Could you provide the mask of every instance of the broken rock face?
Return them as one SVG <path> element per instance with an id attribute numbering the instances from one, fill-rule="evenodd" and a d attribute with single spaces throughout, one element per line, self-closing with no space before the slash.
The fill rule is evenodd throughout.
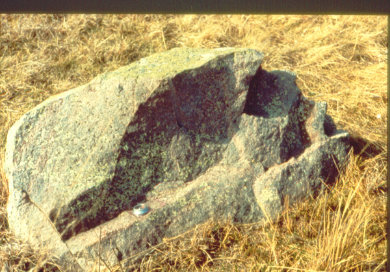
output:
<path id="1" fill-rule="evenodd" d="M 304 98 L 295 84 L 295 74 L 282 71 L 265 72 L 260 66 L 264 55 L 252 49 L 195 49 L 181 48 L 150 56 L 120 69 L 99 76 L 89 83 L 49 99 L 27 113 L 10 128 L 7 140 L 5 168 L 9 184 L 8 218 L 10 227 L 20 238 L 49 249 L 73 270 L 89 268 L 98 263 L 99 256 L 111 265 L 131 260 L 132 256 L 170 236 L 177 235 L 207 220 L 231 220 L 235 222 L 257 222 L 266 217 L 274 218 L 281 212 L 285 197 L 294 202 L 321 189 L 321 181 L 331 182 L 337 174 L 337 163 L 340 167 L 346 162 L 349 146 L 347 133 L 337 130 L 331 118 L 326 115 L 326 104 L 311 102 Z M 131 213 L 137 203 L 145 203 L 151 210 L 139 218 Z"/>

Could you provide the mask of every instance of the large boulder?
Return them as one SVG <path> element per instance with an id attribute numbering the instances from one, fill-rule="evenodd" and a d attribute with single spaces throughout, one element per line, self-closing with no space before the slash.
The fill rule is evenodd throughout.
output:
<path id="1" fill-rule="evenodd" d="M 153 55 L 112 72 L 102 74 L 89 83 L 48 99 L 27 113 L 13 125 L 8 134 L 6 150 L 5 169 L 9 184 L 8 218 L 10 229 L 18 236 L 34 245 L 46 247 L 73 271 L 91 268 L 102 259 L 110 266 L 125 260 L 167 237 L 177 235 L 207 220 L 231 220 L 235 222 L 257 222 L 267 217 L 274 218 L 281 212 L 285 198 L 295 201 L 319 191 L 323 181 L 332 182 L 338 173 L 337 167 L 346 163 L 349 146 L 349 133 L 337 130 L 331 118 L 326 114 L 326 103 L 315 103 L 304 98 L 295 83 L 295 74 L 282 71 L 265 72 L 261 67 L 263 54 L 251 49 L 195 49 L 181 48 Z M 151 210 L 143 216 L 135 216 L 131 211 L 139 203 L 145 203 Z"/>

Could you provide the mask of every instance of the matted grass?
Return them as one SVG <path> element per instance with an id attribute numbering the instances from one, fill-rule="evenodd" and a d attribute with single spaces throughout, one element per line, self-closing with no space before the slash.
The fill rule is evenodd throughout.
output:
<path id="1" fill-rule="evenodd" d="M 250 47 L 266 53 L 262 68 L 269 70 L 293 70 L 298 76 L 297 83 L 304 95 L 313 100 L 328 102 L 328 112 L 339 126 L 347 130 L 354 136 L 352 161 L 337 183 L 314 199 L 310 198 L 295 205 L 286 205 L 286 210 L 276 222 L 268 222 L 264 227 L 258 224 L 234 225 L 228 222 L 208 222 L 176 238 L 165 239 L 163 243 L 146 252 L 142 263 L 134 268 L 140 271 L 362 271 L 385 271 L 387 267 L 386 243 L 387 147 L 387 16 L 314 16 L 220 15 L 0 15 L 0 251 L 0 267 L 14 271 L 65 270 L 46 258 L 45 249 L 37 249 L 18 240 L 8 231 L 6 218 L 7 184 L 3 168 L 6 135 L 12 124 L 26 112 L 50 96 L 86 83 L 102 72 L 109 71 L 154 53 L 177 47 Z M 121 266 L 107 269 L 121 271 Z M 91 267 L 91 271 L 100 269 Z"/>

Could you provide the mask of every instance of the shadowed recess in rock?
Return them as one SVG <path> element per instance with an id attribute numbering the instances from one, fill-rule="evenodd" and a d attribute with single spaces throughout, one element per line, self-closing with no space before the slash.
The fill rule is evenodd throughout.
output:
<path id="1" fill-rule="evenodd" d="M 295 80 L 295 75 L 285 71 L 277 71 L 267 72 L 260 67 L 257 71 L 255 76 L 251 82 L 246 101 L 244 113 L 262 118 L 270 121 L 279 118 L 287 118 L 287 125 L 285 129 L 285 133 L 282 140 L 280 154 L 281 162 L 285 162 L 292 157 L 296 157 L 303 153 L 305 148 L 311 144 L 310 138 L 306 130 L 305 123 L 313 108 L 311 103 L 302 97 L 300 90 L 296 87 Z"/>
<path id="2" fill-rule="evenodd" d="M 208 74 L 214 75 L 218 79 L 218 83 L 207 85 L 208 89 L 196 84 L 189 84 L 192 75 L 180 74 L 172 80 L 174 88 L 168 92 L 164 92 L 151 98 L 144 104 L 140 105 L 133 121 L 129 124 L 120 144 L 120 149 L 113 178 L 106 181 L 100 186 L 87 191 L 59 210 L 54 208 L 50 213 L 50 218 L 54 223 L 64 241 L 79 233 L 85 231 L 113 218 L 123 211 L 130 209 L 138 203 L 145 200 L 146 195 L 157 183 L 179 180 L 188 181 L 192 180 L 220 161 L 223 150 L 229 140 L 228 135 L 229 124 L 224 113 L 227 102 L 222 91 L 215 91 L 215 89 L 225 89 L 236 84 L 233 77 L 227 71 L 213 68 Z M 217 97 L 212 97 L 209 93 L 218 93 Z M 226 79 L 222 78 L 222 73 L 226 75 Z"/>

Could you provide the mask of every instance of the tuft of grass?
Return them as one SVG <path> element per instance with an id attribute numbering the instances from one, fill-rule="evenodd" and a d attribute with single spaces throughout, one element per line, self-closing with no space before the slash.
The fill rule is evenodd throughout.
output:
<path id="1" fill-rule="evenodd" d="M 353 135 L 354 154 L 348 167 L 335 184 L 315 198 L 308 198 L 292 206 L 286 201 L 284 213 L 273 223 L 240 225 L 229 222 L 208 222 L 178 237 L 168 238 L 145 253 L 142 263 L 132 268 L 138 271 L 385 271 L 387 267 L 386 245 L 387 143 L 387 16 L 336 16 L 228 15 L 50 15 L 0 14 L 0 268 L 16 271 L 50 271 L 67 270 L 58 266 L 53 259 L 49 259 L 45 249 L 39 249 L 15 238 L 8 229 L 6 206 L 8 195 L 8 185 L 3 168 L 7 132 L 13 123 L 27 111 L 51 96 L 86 83 L 102 72 L 116 69 L 148 55 L 178 47 L 214 48 L 219 47 L 247 47 L 257 49 L 265 53 L 263 68 L 267 70 L 290 70 L 296 72 L 298 86 L 308 99 L 328 102 L 328 111 L 338 126 L 347 130 Z M 118 266 L 109 270 L 120 271 L 126 268 Z M 95 267 L 90 271 L 104 271 Z"/>

